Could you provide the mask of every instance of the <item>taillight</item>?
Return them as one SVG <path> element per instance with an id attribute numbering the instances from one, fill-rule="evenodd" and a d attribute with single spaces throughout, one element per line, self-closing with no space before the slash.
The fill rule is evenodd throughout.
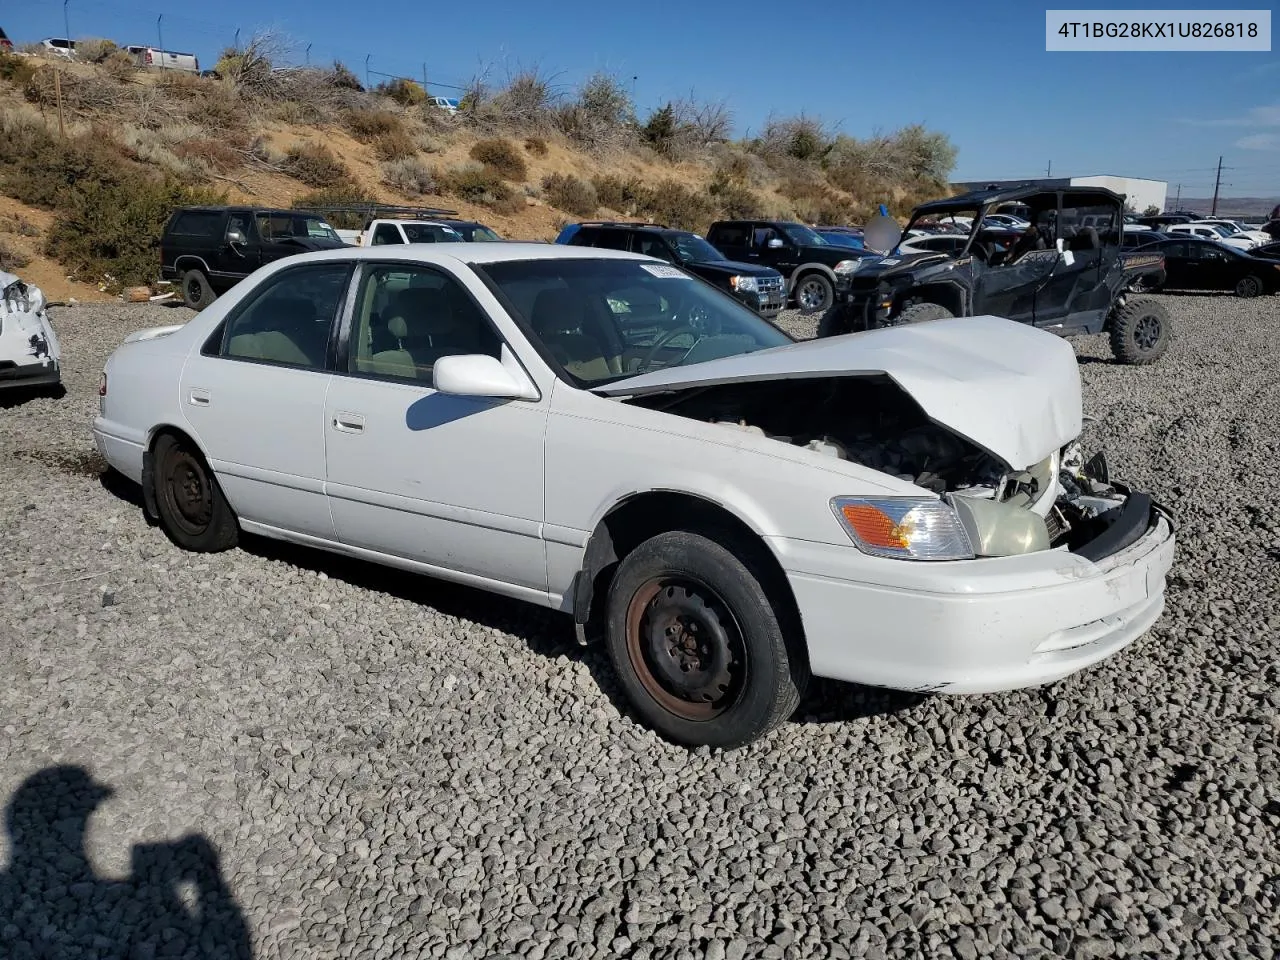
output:
<path id="1" fill-rule="evenodd" d="M 107 396 L 107 376 L 104 370 L 101 376 L 98 394 L 101 398 Z"/>

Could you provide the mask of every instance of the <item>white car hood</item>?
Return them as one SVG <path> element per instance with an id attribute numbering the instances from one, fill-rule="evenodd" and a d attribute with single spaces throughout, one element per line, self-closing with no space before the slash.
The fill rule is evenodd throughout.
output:
<path id="1" fill-rule="evenodd" d="M 934 321 L 816 340 L 644 374 L 597 387 L 592 391 L 605 396 L 630 396 L 729 383 L 836 376 L 888 376 L 915 400 L 932 421 L 968 439 L 1018 470 L 1037 463 L 1079 436 L 1083 422 L 1079 372 L 1072 345 L 1056 335 L 1001 318 L 982 316 Z"/>

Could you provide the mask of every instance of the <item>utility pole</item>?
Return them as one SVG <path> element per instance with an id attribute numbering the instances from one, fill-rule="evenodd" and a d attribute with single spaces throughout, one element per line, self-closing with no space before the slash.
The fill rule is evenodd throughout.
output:
<path id="1" fill-rule="evenodd" d="M 1216 216 L 1219 194 L 1219 190 L 1221 181 L 1222 163 L 1223 158 L 1220 156 L 1218 165 L 1211 211 L 1211 216 Z"/>
<path id="2" fill-rule="evenodd" d="M 1181 190 L 1181 183 L 1177 183 L 1177 193 L 1175 203 L 1175 211 L 1181 208 L 1180 198 Z"/>
<path id="3" fill-rule="evenodd" d="M 309 56 L 312 43 L 307 43 L 305 50 L 305 62 L 308 67 L 309 65 Z"/>
<path id="4" fill-rule="evenodd" d="M 365 62 L 366 76 L 366 90 L 371 90 L 372 86 L 370 82 L 370 69 L 369 65 L 371 57 L 371 53 L 366 56 Z"/>
<path id="5" fill-rule="evenodd" d="M 425 62 L 423 62 L 422 67 L 422 87 L 424 94 L 427 92 L 427 66 Z"/>
<path id="6" fill-rule="evenodd" d="M 68 41 L 72 39 L 69 25 L 68 6 L 69 0 L 63 0 L 64 18 L 64 24 L 65 36 Z"/>
<path id="7" fill-rule="evenodd" d="M 235 32 L 233 43 L 233 49 L 238 52 L 240 49 L 239 44 L 240 28 L 237 28 Z"/>
<path id="8" fill-rule="evenodd" d="M 1046 172 L 1046 178 L 1050 178 L 1051 176 L 1052 165 L 1052 161 L 1050 159 Z"/>
<path id="9" fill-rule="evenodd" d="M 165 60 L 162 30 L 163 13 L 157 17 L 157 28 L 159 47 L 159 56 L 161 69 L 165 69 Z"/>

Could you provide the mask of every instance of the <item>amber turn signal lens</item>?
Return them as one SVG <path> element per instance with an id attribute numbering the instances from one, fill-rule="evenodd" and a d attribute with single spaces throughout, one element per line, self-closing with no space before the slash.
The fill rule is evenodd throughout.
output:
<path id="1" fill-rule="evenodd" d="M 900 549 L 908 547 L 909 543 L 904 529 L 883 511 L 869 504 L 845 504 L 840 510 L 846 521 L 864 543 L 874 547 Z"/>

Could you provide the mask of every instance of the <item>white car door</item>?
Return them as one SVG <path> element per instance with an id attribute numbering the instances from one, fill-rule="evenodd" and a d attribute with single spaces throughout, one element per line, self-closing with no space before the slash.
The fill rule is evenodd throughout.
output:
<path id="1" fill-rule="evenodd" d="M 247 526 L 258 525 L 332 541 L 334 530 L 324 489 L 325 465 L 324 403 L 331 377 L 332 335 L 353 267 L 346 261 L 286 267 L 266 280 L 257 291 L 235 306 L 204 347 L 187 358 L 181 380 L 181 404 L 191 431 L 204 451 L 235 513 Z"/>
<path id="2" fill-rule="evenodd" d="M 327 445 L 327 491 L 338 538 L 345 544 L 430 565 L 443 572 L 500 582 L 545 597 L 547 574 L 541 526 L 543 513 L 543 440 L 548 413 L 547 400 L 503 400 L 442 394 L 433 388 L 432 364 L 442 356 L 485 353 L 499 358 L 507 348 L 488 317 L 458 278 L 441 269 L 418 264 L 365 262 L 362 267 L 350 317 L 345 324 L 338 355 L 342 369 L 334 375 L 325 406 Z"/>

